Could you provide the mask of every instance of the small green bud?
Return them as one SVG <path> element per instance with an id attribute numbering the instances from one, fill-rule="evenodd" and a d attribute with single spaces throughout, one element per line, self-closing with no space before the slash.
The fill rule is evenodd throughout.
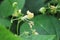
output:
<path id="1" fill-rule="evenodd" d="M 46 10 L 46 8 L 44 7 L 40 8 L 39 11 L 43 14 L 45 14 Z"/>
<path id="2" fill-rule="evenodd" d="M 17 6 L 17 2 L 15 2 L 11 5 L 14 7 Z"/>

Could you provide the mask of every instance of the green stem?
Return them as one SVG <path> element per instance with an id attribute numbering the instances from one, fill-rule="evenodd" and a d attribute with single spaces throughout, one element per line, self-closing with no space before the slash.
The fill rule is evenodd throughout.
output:
<path id="1" fill-rule="evenodd" d="M 22 21 L 20 20 L 18 20 L 17 27 L 17 36 L 18 34 L 19 23 Z"/>

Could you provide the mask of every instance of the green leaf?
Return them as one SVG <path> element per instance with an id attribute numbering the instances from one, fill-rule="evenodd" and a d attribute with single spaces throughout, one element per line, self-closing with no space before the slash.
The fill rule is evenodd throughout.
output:
<path id="1" fill-rule="evenodd" d="M 32 35 L 26 38 L 25 36 L 24 40 L 54 40 L 56 36 L 54 35 Z"/>
<path id="2" fill-rule="evenodd" d="M 26 0 L 25 3 L 25 5 L 22 11 L 25 15 L 26 13 L 26 11 L 29 10 L 29 11 L 35 13 L 33 14 L 38 14 L 39 13 L 39 9 L 42 7 L 43 7 L 47 4 L 48 4 L 49 1 L 52 1 L 50 0 Z"/>
<path id="3" fill-rule="evenodd" d="M 0 40 L 23 40 L 17 36 L 16 36 L 13 34 L 3 26 L 0 25 Z"/>
<path id="4" fill-rule="evenodd" d="M 18 9 L 22 9 L 24 5 L 25 1 L 26 0 L 5 0 L 1 3 L 0 8 L 0 16 L 4 17 L 2 16 L 7 17 L 11 15 L 12 15 L 12 14 L 14 11 L 12 5 L 15 1 L 16 2 L 18 3 L 17 7 L 18 5 Z"/>
<path id="5" fill-rule="evenodd" d="M 10 27 L 11 25 L 11 21 L 9 20 L 4 18 L 0 18 L 0 24 L 6 26 L 6 27 Z"/>
<path id="6" fill-rule="evenodd" d="M 33 29 L 36 29 L 39 34 L 42 35 L 56 35 L 56 40 L 59 40 L 60 38 L 60 30 L 59 32 L 60 26 L 60 21 L 58 21 L 55 17 L 51 16 L 43 15 L 39 15 L 35 17 L 32 21 L 34 21 L 35 26 L 34 24 Z M 21 33 L 23 33 L 25 31 L 31 31 L 29 27 L 28 23 L 24 23 L 21 27 Z"/>

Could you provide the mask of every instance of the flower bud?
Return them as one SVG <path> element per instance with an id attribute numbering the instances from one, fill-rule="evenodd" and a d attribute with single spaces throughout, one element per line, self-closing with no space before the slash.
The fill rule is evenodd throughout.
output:
<path id="1" fill-rule="evenodd" d="M 40 12 L 44 14 L 45 14 L 46 10 L 46 9 L 47 8 L 43 7 L 39 9 Z"/>
<path id="2" fill-rule="evenodd" d="M 17 2 L 15 2 L 11 5 L 13 5 L 14 8 L 17 4 Z"/>

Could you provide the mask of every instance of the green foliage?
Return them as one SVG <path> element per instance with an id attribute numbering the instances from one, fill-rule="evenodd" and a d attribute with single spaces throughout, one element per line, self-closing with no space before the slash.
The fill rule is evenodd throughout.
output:
<path id="1" fill-rule="evenodd" d="M 49 1 L 43 0 L 4 0 L 0 5 L 0 40 L 23 40 L 21 39 L 26 40 L 60 40 L 60 21 L 53 15 L 57 15 L 59 19 L 60 14 L 59 16 L 60 10 L 60 0 L 54 0 L 50 1 L 50 0 Z M 6 27 L 10 27 L 9 28 L 13 25 L 15 27 L 17 28 L 15 29 L 18 29 L 13 31 L 17 31 L 17 35 L 18 34 L 19 24 L 24 18 L 24 21 L 27 21 L 21 25 L 20 28 L 20 37 L 16 35 L 14 35 L 11 31 L 10 33 L 9 29 L 6 29 Z M 32 20 L 27 19 L 28 17 L 32 17 L 32 15 L 29 16 L 28 14 L 28 16 L 23 14 L 19 15 L 21 14 L 18 12 L 20 10 L 21 12 L 20 8 L 21 10 L 22 8 L 22 13 L 25 13 L 27 10 L 32 11 L 27 13 L 30 13 L 31 15 L 31 12 L 34 13 L 34 14 L 43 13 L 40 15 L 35 16 Z M 34 26 L 32 26 L 32 29 L 30 28 L 31 24 L 30 26 L 28 22 L 30 21 L 33 21 L 34 22 Z M 11 18 L 12 20 L 12 22 L 16 20 L 18 20 L 18 23 L 17 24 L 13 23 L 11 23 Z M 33 29 L 36 29 L 36 34 L 39 34 L 37 35 L 33 34 L 35 33 L 35 30 Z M 13 17 L 18 17 L 15 19 L 13 19 Z M 13 16 L 10 18 L 9 20 L 9 16 Z M 18 26 L 16 27 L 15 25 L 16 25 Z M 13 26 L 12 29 L 14 29 Z M 23 33 L 26 32 L 25 34 Z M 41 10 L 39 9 L 41 8 Z M 13 14 L 14 12 L 14 16 Z M 40 10 L 40 13 L 39 11 Z M 51 16 L 52 15 L 54 16 Z"/>
<path id="2" fill-rule="evenodd" d="M 28 37 L 24 37 L 24 40 L 54 40 L 55 36 L 56 35 L 36 35 L 38 36 L 34 35 L 36 36 L 32 35 Z"/>
<path id="3" fill-rule="evenodd" d="M 17 36 L 16 36 L 13 34 L 3 26 L 1 24 L 0 27 L 0 40 L 23 40 Z"/>
<path id="4" fill-rule="evenodd" d="M 11 21 L 8 19 L 6 19 L 14 13 L 14 9 L 13 4 L 15 2 L 17 2 L 17 5 L 18 9 L 16 10 L 21 9 L 22 9 L 24 5 L 25 1 L 26 0 L 5 0 L 1 3 L 0 8 L 0 24 L 1 24 L 8 27 L 11 25 Z"/>
<path id="5" fill-rule="evenodd" d="M 42 15 L 38 15 L 40 16 L 36 16 L 33 20 L 35 25 L 34 24 L 33 29 L 36 29 L 39 34 L 42 35 L 56 35 L 56 40 L 59 40 L 60 36 L 60 30 L 59 32 L 60 25 L 59 21 L 54 17 L 52 16 Z M 24 23 L 21 27 L 21 33 L 23 33 L 25 31 L 30 31 L 31 32 L 29 25 L 26 23 Z"/>
<path id="6" fill-rule="evenodd" d="M 11 24 L 10 20 L 4 18 L 0 18 L 0 24 L 8 27 L 12 25 Z"/>
<path id="7" fill-rule="evenodd" d="M 27 14 L 25 13 L 28 9 L 29 10 L 35 14 L 38 14 L 39 13 L 39 9 L 42 7 L 43 7 L 47 4 L 49 4 L 47 3 L 51 0 L 26 0 L 25 3 L 25 5 L 22 11 L 23 11 L 24 14 Z"/>
<path id="8" fill-rule="evenodd" d="M 18 6 L 18 9 L 22 9 L 23 5 L 24 7 L 25 0 L 5 0 L 1 3 L 0 8 L 0 16 L 5 17 L 7 17 L 13 14 L 14 10 L 13 9 L 13 5 L 11 5 L 15 2 L 17 2 Z"/>

